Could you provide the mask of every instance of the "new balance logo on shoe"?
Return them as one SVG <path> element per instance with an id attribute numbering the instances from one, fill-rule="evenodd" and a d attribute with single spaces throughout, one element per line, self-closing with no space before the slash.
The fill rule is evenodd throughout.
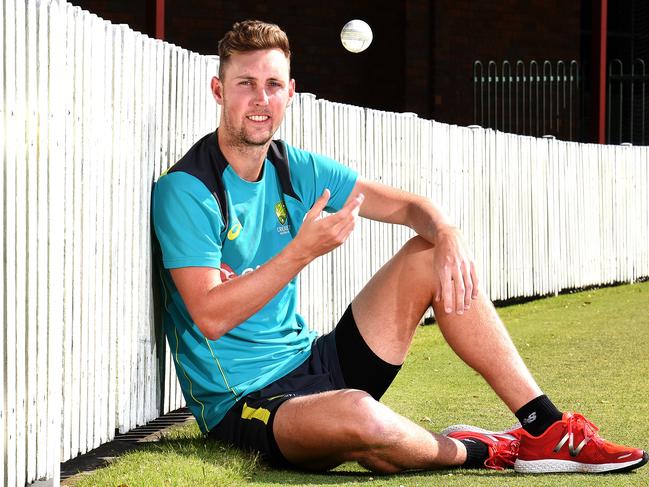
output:
<path id="1" fill-rule="evenodd" d="M 563 437 L 557 444 L 553 450 L 556 453 L 558 453 L 568 440 L 568 445 L 569 453 L 571 457 L 576 457 L 591 438 L 585 437 L 575 450 L 574 445 L 574 435 L 571 433 L 566 433 Z"/>

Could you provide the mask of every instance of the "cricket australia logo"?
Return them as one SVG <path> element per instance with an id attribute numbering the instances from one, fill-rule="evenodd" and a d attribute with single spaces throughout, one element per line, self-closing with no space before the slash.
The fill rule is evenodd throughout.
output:
<path id="1" fill-rule="evenodd" d="M 283 201 L 280 201 L 275 204 L 274 209 L 275 213 L 280 224 L 277 228 L 278 233 L 282 235 L 289 233 L 290 225 L 287 224 L 288 216 L 287 209 Z"/>
<path id="2" fill-rule="evenodd" d="M 285 224 L 287 220 L 287 210 L 285 205 L 283 201 L 277 202 L 274 208 L 275 209 L 275 213 L 281 225 Z"/>

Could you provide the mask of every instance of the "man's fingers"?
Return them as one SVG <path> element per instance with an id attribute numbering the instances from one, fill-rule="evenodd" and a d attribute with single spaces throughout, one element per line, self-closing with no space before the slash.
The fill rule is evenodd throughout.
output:
<path id="1" fill-rule="evenodd" d="M 462 314 L 469 308 L 474 286 L 468 269 L 464 266 L 454 266 L 447 264 L 444 268 L 443 275 L 441 281 L 441 297 L 443 301 L 445 313 L 451 313 L 454 311 L 458 314 Z M 435 300 L 439 302 L 439 293 L 435 295 Z"/>
<path id="2" fill-rule="evenodd" d="M 470 268 L 470 272 L 473 284 L 472 295 L 471 294 L 472 299 L 476 299 L 478 297 L 479 289 L 479 282 L 477 273 L 474 262 L 472 261 L 471 260 Z"/>
<path id="3" fill-rule="evenodd" d="M 455 301 L 455 311 L 459 314 L 463 314 L 464 310 L 465 294 L 466 288 L 465 288 L 463 276 L 460 268 L 457 267 L 453 270 L 455 271 L 453 275 L 454 279 Z"/>
<path id="4" fill-rule="evenodd" d="M 338 241 L 341 244 L 346 241 L 350 234 L 351 234 L 355 227 L 356 222 L 356 218 L 353 218 L 346 222 L 346 223 L 340 230 L 337 236 Z"/>
<path id="5" fill-rule="evenodd" d="M 453 310 L 453 285 L 450 267 L 449 269 L 448 265 L 444 267 L 444 274 L 441 281 L 442 287 L 442 297 L 444 308 L 446 313 L 451 313 Z"/>
<path id="6" fill-rule="evenodd" d="M 471 274 L 467 265 L 463 264 L 461 268 L 462 272 L 462 277 L 464 282 L 465 292 L 463 297 L 464 299 L 464 308 L 465 310 L 469 309 L 473 291 L 474 284 L 473 283 Z"/>
<path id="7" fill-rule="evenodd" d="M 345 241 L 351 232 L 352 232 L 359 217 L 360 206 L 361 206 L 365 196 L 361 193 L 354 198 L 354 200 L 350 201 L 347 206 L 350 212 L 344 217 L 342 221 L 337 223 L 337 226 L 340 226 L 338 235 L 340 236 L 344 235 L 344 239 Z"/>
<path id="8" fill-rule="evenodd" d="M 341 230 L 347 226 L 349 222 L 358 218 L 360 207 L 364 199 L 364 195 L 361 193 L 351 200 L 340 210 L 328 219 L 330 224 L 332 225 L 332 229 L 338 234 Z"/>
<path id="9" fill-rule="evenodd" d="M 356 197 L 355 199 L 356 203 L 352 210 L 352 214 L 353 213 L 355 218 L 359 216 L 360 208 L 364 201 L 364 197 L 365 197 L 363 193 L 359 193 Z"/>
<path id="10" fill-rule="evenodd" d="M 330 197 L 330 191 L 326 187 L 321 196 L 317 199 L 309 212 L 312 218 L 317 218 L 325 208 L 328 202 Z"/>
<path id="11" fill-rule="evenodd" d="M 347 202 L 334 216 L 334 221 L 342 221 L 347 217 L 353 212 L 358 215 L 361 205 L 364 199 L 364 193 L 359 193 L 356 197 Z"/>

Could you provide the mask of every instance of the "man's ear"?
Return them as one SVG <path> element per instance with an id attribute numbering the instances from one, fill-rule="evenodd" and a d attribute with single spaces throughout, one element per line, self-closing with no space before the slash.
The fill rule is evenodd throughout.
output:
<path id="1" fill-rule="evenodd" d="M 223 85 L 218 77 L 214 76 L 211 80 L 211 90 L 214 98 L 219 105 L 223 105 Z"/>
<path id="2" fill-rule="evenodd" d="M 289 88 L 289 92 L 288 93 L 289 97 L 287 105 L 287 107 L 291 105 L 293 97 L 294 97 L 295 93 L 295 81 L 294 79 L 290 79 L 288 87 Z"/>

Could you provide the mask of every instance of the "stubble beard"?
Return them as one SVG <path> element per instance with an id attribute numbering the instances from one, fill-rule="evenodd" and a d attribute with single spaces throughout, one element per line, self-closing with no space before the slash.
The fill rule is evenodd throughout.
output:
<path id="1" fill-rule="evenodd" d="M 229 122 L 229 119 L 224 112 L 223 121 L 223 125 L 233 146 L 240 150 L 258 149 L 266 145 L 272 138 L 276 130 L 272 130 L 266 135 L 260 134 L 258 139 L 253 138 L 246 130 L 243 124 L 237 129 L 233 127 Z"/>

